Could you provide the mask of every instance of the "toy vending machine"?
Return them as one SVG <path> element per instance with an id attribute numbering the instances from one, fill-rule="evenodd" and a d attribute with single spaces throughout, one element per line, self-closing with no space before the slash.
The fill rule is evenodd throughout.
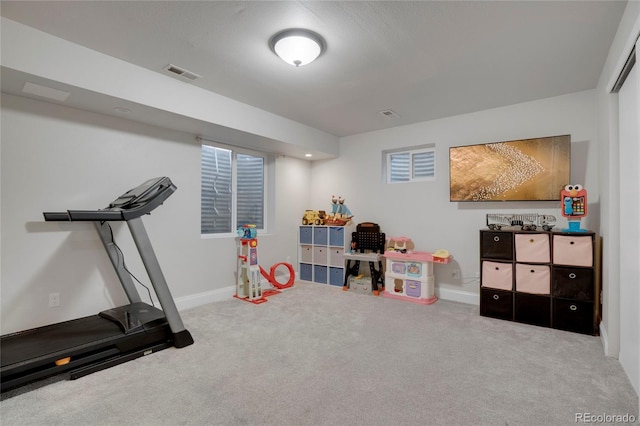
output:
<path id="1" fill-rule="evenodd" d="M 581 219 L 587 215 L 587 193 L 581 184 L 571 184 L 565 186 L 561 191 L 562 211 L 562 215 L 568 219 L 569 228 L 562 230 L 566 232 L 586 232 L 586 230 L 581 228 Z"/>
<path id="2" fill-rule="evenodd" d="M 266 301 L 262 294 L 262 290 L 260 280 L 261 271 L 258 262 L 257 247 L 258 243 L 255 225 L 246 225 L 241 227 L 237 231 L 240 241 L 238 257 L 236 297 L 242 299 L 255 303 L 260 303 Z"/>

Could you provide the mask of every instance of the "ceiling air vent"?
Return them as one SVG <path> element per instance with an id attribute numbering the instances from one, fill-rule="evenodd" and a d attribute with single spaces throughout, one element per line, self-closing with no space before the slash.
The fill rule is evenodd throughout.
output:
<path id="1" fill-rule="evenodd" d="M 378 113 L 385 117 L 391 119 L 396 119 L 400 117 L 392 110 L 390 109 L 382 111 L 381 111 Z"/>
<path id="2" fill-rule="evenodd" d="M 170 73 L 177 75 L 192 81 L 201 78 L 201 76 L 185 69 L 172 64 L 168 64 L 164 69 Z"/>

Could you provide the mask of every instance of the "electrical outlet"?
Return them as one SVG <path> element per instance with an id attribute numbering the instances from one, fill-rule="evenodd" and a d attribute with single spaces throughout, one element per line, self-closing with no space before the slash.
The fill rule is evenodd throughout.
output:
<path id="1" fill-rule="evenodd" d="M 460 271 L 456 270 L 455 269 L 452 273 L 452 277 L 455 279 L 460 279 Z"/>
<path id="2" fill-rule="evenodd" d="M 50 293 L 49 296 L 49 307 L 59 307 L 60 305 L 60 293 Z"/>

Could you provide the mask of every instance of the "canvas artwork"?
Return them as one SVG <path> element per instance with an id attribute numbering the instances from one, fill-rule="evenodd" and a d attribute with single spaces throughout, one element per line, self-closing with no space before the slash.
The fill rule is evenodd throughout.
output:
<path id="1" fill-rule="evenodd" d="M 560 190 L 570 181 L 571 141 L 570 135 L 558 136 L 456 147 L 450 148 L 450 201 L 535 201 L 560 200 Z"/>

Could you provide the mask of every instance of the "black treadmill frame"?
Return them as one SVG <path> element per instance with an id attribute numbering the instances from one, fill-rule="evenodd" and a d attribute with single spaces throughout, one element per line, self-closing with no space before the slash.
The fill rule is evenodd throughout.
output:
<path id="1" fill-rule="evenodd" d="M 1 336 L 1 349 L 0 386 L 2 392 L 54 375 L 70 371 L 70 378 L 74 379 L 172 346 L 180 348 L 193 344 L 193 338 L 183 324 L 143 224 L 141 216 L 149 213 L 164 202 L 177 188 L 167 176 L 149 180 L 122 195 L 103 210 L 90 211 L 78 210 L 69 210 L 65 212 L 43 212 L 45 221 L 92 221 L 97 231 L 130 303 L 124 306 L 113 308 L 91 316 Z M 158 309 L 143 302 L 113 240 L 112 232 L 108 221 L 126 221 L 162 309 Z M 57 361 L 69 357 L 70 362 L 57 366 Z"/>

